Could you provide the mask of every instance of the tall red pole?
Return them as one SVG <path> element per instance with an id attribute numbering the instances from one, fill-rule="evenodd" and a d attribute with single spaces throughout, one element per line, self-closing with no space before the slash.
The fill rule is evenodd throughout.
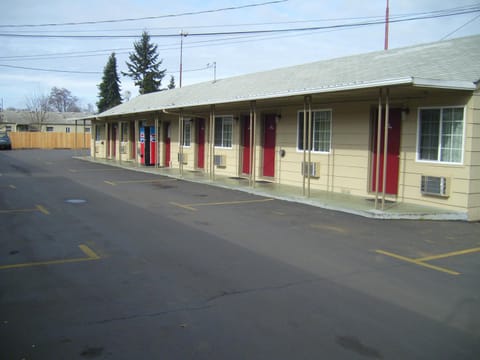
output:
<path id="1" fill-rule="evenodd" d="M 388 50 L 389 31 L 389 0 L 387 0 L 386 6 L 386 10 L 385 29 L 385 37 L 384 50 Z"/>

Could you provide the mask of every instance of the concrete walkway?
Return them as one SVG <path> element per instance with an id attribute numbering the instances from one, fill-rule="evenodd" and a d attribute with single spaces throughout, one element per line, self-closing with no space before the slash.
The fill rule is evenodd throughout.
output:
<path id="1" fill-rule="evenodd" d="M 215 182 L 202 172 L 185 170 L 182 175 L 178 168 L 161 168 L 138 166 L 131 162 L 98 159 L 88 156 L 76 156 L 77 159 L 148 173 L 225 188 L 237 190 L 257 195 L 314 206 L 326 209 L 348 213 L 375 219 L 411 219 L 434 220 L 458 220 L 467 221 L 467 214 L 463 212 L 448 211 L 441 209 L 412 204 L 386 201 L 383 210 L 376 210 L 374 197 L 363 197 L 324 191 L 312 190 L 309 197 L 304 196 L 301 188 L 262 181 L 258 181 L 251 187 L 247 178 L 236 178 L 215 175 Z M 381 199 L 379 199 L 377 208 L 381 209 Z"/>

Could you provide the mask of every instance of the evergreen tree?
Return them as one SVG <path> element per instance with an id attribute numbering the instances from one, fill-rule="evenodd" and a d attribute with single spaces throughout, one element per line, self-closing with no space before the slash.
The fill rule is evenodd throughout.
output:
<path id="1" fill-rule="evenodd" d="M 129 54 L 129 58 L 130 62 L 126 62 L 129 71 L 121 74 L 131 77 L 134 81 L 134 85 L 139 86 L 139 93 L 144 94 L 160 90 L 161 82 L 165 74 L 166 70 L 159 70 L 159 66 L 162 64 L 163 60 L 158 60 L 157 45 L 151 44 L 149 34 L 145 31 L 144 31 L 140 40 L 133 43 L 135 51 Z"/>
<path id="2" fill-rule="evenodd" d="M 120 93 L 120 82 L 119 77 L 117 71 L 117 67 L 115 53 L 112 53 L 109 58 L 104 70 L 102 81 L 98 86 L 100 91 L 99 96 L 99 100 L 97 103 L 98 111 L 101 112 L 105 111 L 117 105 L 121 104 L 122 100 Z"/>
<path id="3" fill-rule="evenodd" d="M 175 84 L 175 80 L 173 76 L 171 76 L 169 86 L 168 84 L 168 89 L 174 89 L 176 85 Z"/>

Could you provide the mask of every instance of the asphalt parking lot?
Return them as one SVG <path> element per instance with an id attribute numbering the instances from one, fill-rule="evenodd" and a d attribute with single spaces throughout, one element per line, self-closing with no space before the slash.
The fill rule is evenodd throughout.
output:
<path id="1" fill-rule="evenodd" d="M 480 223 L 375 220 L 215 187 L 73 159 L 70 151 L 25 151 L 0 152 L 0 359 L 95 358 L 106 359 L 157 358 L 178 359 L 408 359 L 478 359 L 480 354 Z"/>

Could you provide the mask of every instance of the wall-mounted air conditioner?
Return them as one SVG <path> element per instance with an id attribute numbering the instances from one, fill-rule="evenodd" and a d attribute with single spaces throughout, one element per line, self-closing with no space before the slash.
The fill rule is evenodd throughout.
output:
<path id="1" fill-rule="evenodd" d="M 449 197 L 449 179 L 445 177 L 432 176 L 428 176 L 422 175 L 421 180 L 421 193 L 425 195 L 429 195 L 445 197 Z"/>
<path id="2" fill-rule="evenodd" d="M 302 162 L 301 167 L 301 172 L 304 177 L 308 176 L 317 178 L 320 177 L 320 164 L 317 162 Z"/>
<path id="3" fill-rule="evenodd" d="M 224 155 L 214 155 L 214 165 L 218 167 L 226 167 L 226 156 Z"/>

